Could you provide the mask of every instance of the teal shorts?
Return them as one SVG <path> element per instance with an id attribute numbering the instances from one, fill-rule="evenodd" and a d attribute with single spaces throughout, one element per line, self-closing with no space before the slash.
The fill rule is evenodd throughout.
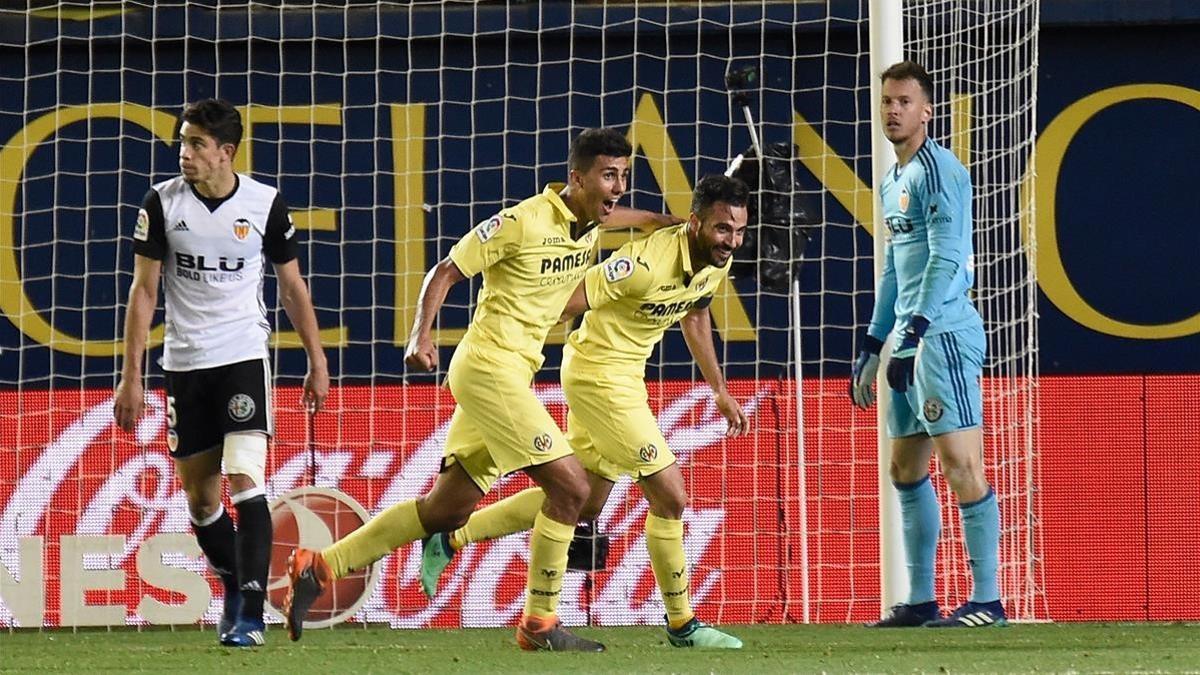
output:
<path id="1" fill-rule="evenodd" d="M 893 438 L 923 434 L 934 436 L 981 426 L 982 414 L 981 376 L 987 341 L 982 328 L 972 328 L 926 336 L 919 344 L 914 369 L 914 384 L 904 393 L 890 391 L 891 404 L 887 420 L 887 432 Z"/>

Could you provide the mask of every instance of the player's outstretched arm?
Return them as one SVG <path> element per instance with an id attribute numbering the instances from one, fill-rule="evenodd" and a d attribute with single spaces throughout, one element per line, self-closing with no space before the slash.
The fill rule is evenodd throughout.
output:
<path id="1" fill-rule="evenodd" d="M 718 409 L 728 422 L 727 436 L 740 436 L 748 431 L 748 420 L 738 403 L 727 390 L 726 382 L 717 359 L 712 334 L 712 321 L 709 309 L 705 307 L 690 312 L 681 319 L 680 324 L 688 348 L 715 396 L 715 402 Z"/>
<path id="2" fill-rule="evenodd" d="M 636 209 L 621 206 L 617 206 L 605 222 L 600 224 L 600 229 L 611 230 L 617 230 L 633 228 L 647 234 L 661 228 L 684 222 L 685 220 L 668 213 L 664 214 L 646 210 Z"/>
<path id="3" fill-rule="evenodd" d="M 455 263 L 448 257 L 442 260 L 429 271 L 423 281 L 417 304 L 417 311 L 405 354 L 405 362 L 410 367 L 425 371 L 432 371 L 438 366 L 438 351 L 431 338 L 432 324 L 445 300 L 447 293 L 453 285 L 466 278 Z"/>
<path id="4" fill-rule="evenodd" d="M 142 382 L 142 363 L 147 342 L 150 325 L 157 303 L 157 293 L 161 272 L 162 261 L 135 254 L 134 270 L 124 325 L 124 350 L 122 375 L 114 396 L 114 417 L 118 428 L 131 432 L 144 407 L 144 394 Z"/>
<path id="5" fill-rule="evenodd" d="M 300 273 L 298 261 L 294 259 L 284 263 L 279 263 L 274 266 L 279 285 L 279 297 L 290 320 L 300 337 L 308 358 L 308 371 L 304 383 L 303 405 L 310 414 L 319 410 L 328 394 L 330 384 L 327 362 L 320 340 L 318 325 L 307 284 Z"/>

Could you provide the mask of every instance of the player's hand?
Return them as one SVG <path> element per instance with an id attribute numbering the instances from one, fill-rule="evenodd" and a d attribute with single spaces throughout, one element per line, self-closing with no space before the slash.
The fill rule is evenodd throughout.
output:
<path id="1" fill-rule="evenodd" d="M 437 348 L 428 337 L 411 339 L 405 351 L 405 362 L 408 367 L 425 372 L 433 371 L 438 365 L 439 360 Z"/>
<path id="2" fill-rule="evenodd" d="M 849 388 L 849 395 L 854 405 L 862 409 L 869 409 L 875 402 L 874 386 L 879 364 L 879 355 L 883 345 L 881 341 L 867 334 L 864 340 L 864 344 L 853 364 Z"/>
<path id="3" fill-rule="evenodd" d="M 728 423 L 726 437 L 734 437 L 746 434 L 749 428 L 748 419 L 736 399 L 725 390 L 715 396 L 715 404 L 722 415 Z"/>
<path id="4" fill-rule="evenodd" d="M 327 367 L 310 367 L 305 377 L 301 402 L 306 411 L 311 414 L 321 409 L 329 393 L 330 383 Z"/>
<path id="5" fill-rule="evenodd" d="M 904 330 L 901 342 L 893 352 L 887 370 L 887 379 L 892 389 L 897 392 L 903 393 L 907 391 L 908 387 L 914 380 L 915 361 L 919 344 L 929 325 L 929 321 L 920 315 L 914 315 Z"/>
<path id="6" fill-rule="evenodd" d="M 136 422 L 143 412 L 144 406 L 144 390 L 140 377 L 127 379 L 123 377 L 117 386 L 114 397 L 114 418 L 118 427 L 127 432 L 133 431 Z"/>
<path id="7" fill-rule="evenodd" d="M 652 221 L 653 229 L 659 229 L 682 223 L 687 220 L 668 213 L 663 214 L 656 214 Z"/>

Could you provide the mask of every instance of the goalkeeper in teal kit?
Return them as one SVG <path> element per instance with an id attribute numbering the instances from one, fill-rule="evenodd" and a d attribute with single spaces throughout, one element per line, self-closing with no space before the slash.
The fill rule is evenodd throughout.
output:
<path id="1" fill-rule="evenodd" d="M 972 190 L 969 173 L 953 154 L 928 137 L 926 126 L 932 114 L 933 88 L 930 76 L 919 64 L 908 61 L 893 65 L 882 74 L 881 121 L 898 159 L 879 187 L 886 226 L 885 259 L 871 322 L 853 367 L 849 393 L 855 405 L 865 409 L 875 401 L 872 390 L 884 341 L 893 333 L 893 349 L 886 371 L 890 400 L 887 428 L 892 450 L 890 477 L 899 494 L 910 596 L 873 627 L 974 627 L 1001 626 L 1007 623 L 997 584 L 999 515 L 996 497 L 983 474 L 981 430 L 982 404 L 980 382 L 986 342 L 981 319 L 968 294 L 973 283 Z M 942 618 L 934 590 L 935 557 L 941 524 L 941 508 L 929 477 L 930 458 L 934 452 L 959 505 L 974 584 L 971 597 L 950 615 Z"/>

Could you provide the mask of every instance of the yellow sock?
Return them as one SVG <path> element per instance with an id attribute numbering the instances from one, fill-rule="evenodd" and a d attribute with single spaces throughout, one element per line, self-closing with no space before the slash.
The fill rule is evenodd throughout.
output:
<path id="1" fill-rule="evenodd" d="M 473 513 L 465 525 L 450 535 L 450 545 L 457 551 L 469 543 L 500 538 L 506 535 L 527 530 L 534 526 L 535 519 L 544 504 L 545 494 L 541 488 L 533 487 L 517 493 Z"/>
<path id="2" fill-rule="evenodd" d="M 530 558 L 527 581 L 526 615 L 548 618 L 555 614 L 566 567 L 568 547 L 574 535 L 575 524 L 558 523 L 539 511 L 536 515 L 530 540 Z"/>
<path id="3" fill-rule="evenodd" d="M 672 628 L 681 628 L 695 615 L 690 605 L 687 567 L 683 543 L 683 520 L 664 519 L 648 512 L 645 522 L 645 528 L 647 547 L 652 567 L 662 595 L 669 622 Z"/>
<path id="4" fill-rule="evenodd" d="M 401 546 L 426 536 L 426 532 L 420 521 L 415 500 L 409 500 L 394 505 L 374 516 L 363 526 L 323 550 L 322 555 L 331 568 L 334 578 L 342 578 L 353 569 L 361 569 L 382 558 Z"/>

